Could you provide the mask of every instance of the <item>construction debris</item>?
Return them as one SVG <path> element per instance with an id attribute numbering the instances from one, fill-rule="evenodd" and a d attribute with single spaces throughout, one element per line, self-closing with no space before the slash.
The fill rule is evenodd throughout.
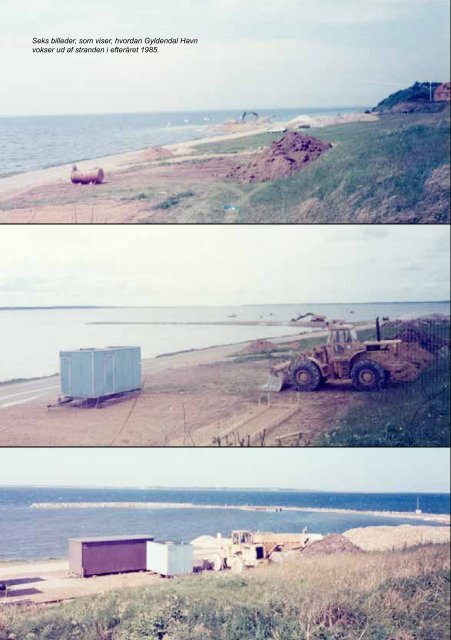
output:
<path id="1" fill-rule="evenodd" d="M 229 178 L 244 182 L 261 182 L 288 177 L 297 173 L 332 147 L 331 144 L 310 136 L 294 132 L 289 132 L 278 140 L 273 142 L 270 147 L 249 161 L 236 166 L 226 175 Z"/>

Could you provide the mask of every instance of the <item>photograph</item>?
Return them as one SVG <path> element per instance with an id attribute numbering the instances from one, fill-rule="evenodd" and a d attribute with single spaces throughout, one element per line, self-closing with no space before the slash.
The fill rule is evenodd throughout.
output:
<path id="1" fill-rule="evenodd" d="M 82 227 L 6 226 L 0 238 L 0 333 L 3 353 L 0 362 L 0 446 L 449 446 L 450 240 L 448 227 L 438 225 L 354 226 L 251 225 L 159 226 L 148 227 L 95 225 Z"/>
<path id="2" fill-rule="evenodd" d="M 450 531 L 449 450 L 445 449 L 201 449 L 0 449 L 0 600 L 10 604 L 0 608 L 0 639 L 91 640 L 353 640 L 358 638 L 413 640 L 444 640 L 449 637 L 449 553 Z"/>
<path id="3" fill-rule="evenodd" d="M 102 0 L 74 5 L 55 0 L 2 0 L 0 27 L 0 63 L 2 70 L 0 113 L 0 223 L 440 223 L 450 222 L 450 8 L 448 0 L 208 0 L 134 0 L 130 3 Z"/>
<path id="4" fill-rule="evenodd" d="M 451 490 L 451 45 L 449 0 L 136 0 L 95 0 L 76 4 L 61 0 L 1 0 L 0 15 L 0 640 L 450 640 Z"/>

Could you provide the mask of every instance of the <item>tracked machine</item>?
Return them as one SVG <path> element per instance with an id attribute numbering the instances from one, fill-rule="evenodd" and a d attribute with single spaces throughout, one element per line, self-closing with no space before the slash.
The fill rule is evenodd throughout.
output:
<path id="1" fill-rule="evenodd" d="M 381 389 L 389 380 L 395 382 L 405 382 L 415 380 L 420 371 L 419 366 L 403 357 L 403 342 L 399 339 L 385 340 L 381 339 L 379 319 L 376 318 L 376 340 L 360 341 L 353 325 L 337 322 L 328 324 L 329 335 L 327 343 L 300 354 L 294 358 L 274 366 L 270 370 L 269 379 L 265 389 L 278 392 L 290 385 L 297 391 L 315 391 L 325 382 L 332 380 L 348 380 L 358 391 L 373 391 Z"/>

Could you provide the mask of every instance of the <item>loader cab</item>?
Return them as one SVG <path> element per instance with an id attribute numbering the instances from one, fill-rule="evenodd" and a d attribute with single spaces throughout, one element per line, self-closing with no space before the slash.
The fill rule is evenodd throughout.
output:
<path id="1" fill-rule="evenodd" d="M 355 328 L 351 325 L 332 325 L 329 327 L 328 346 L 331 354 L 339 355 L 352 350 L 355 344 L 359 342 Z"/>
<path id="2" fill-rule="evenodd" d="M 235 545 L 252 544 L 253 540 L 252 532 L 243 530 L 232 531 L 232 544 Z"/>

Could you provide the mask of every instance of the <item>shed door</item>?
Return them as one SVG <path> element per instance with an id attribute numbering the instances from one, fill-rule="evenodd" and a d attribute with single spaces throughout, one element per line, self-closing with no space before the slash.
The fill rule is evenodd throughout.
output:
<path id="1" fill-rule="evenodd" d="M 104 358 L 104 390 L 105 395 L 111 394 L 115 392 L 115 386 L 114 363 L 114 354 L 106 354 Z"/>
<path id="2" fill-rule="evenodd" d="M 71 395 L 72 391 L 72 382 L 71 359 L 69 356 L 61 356 L 61 389 L 63 393 L 67 395 Z"/>

